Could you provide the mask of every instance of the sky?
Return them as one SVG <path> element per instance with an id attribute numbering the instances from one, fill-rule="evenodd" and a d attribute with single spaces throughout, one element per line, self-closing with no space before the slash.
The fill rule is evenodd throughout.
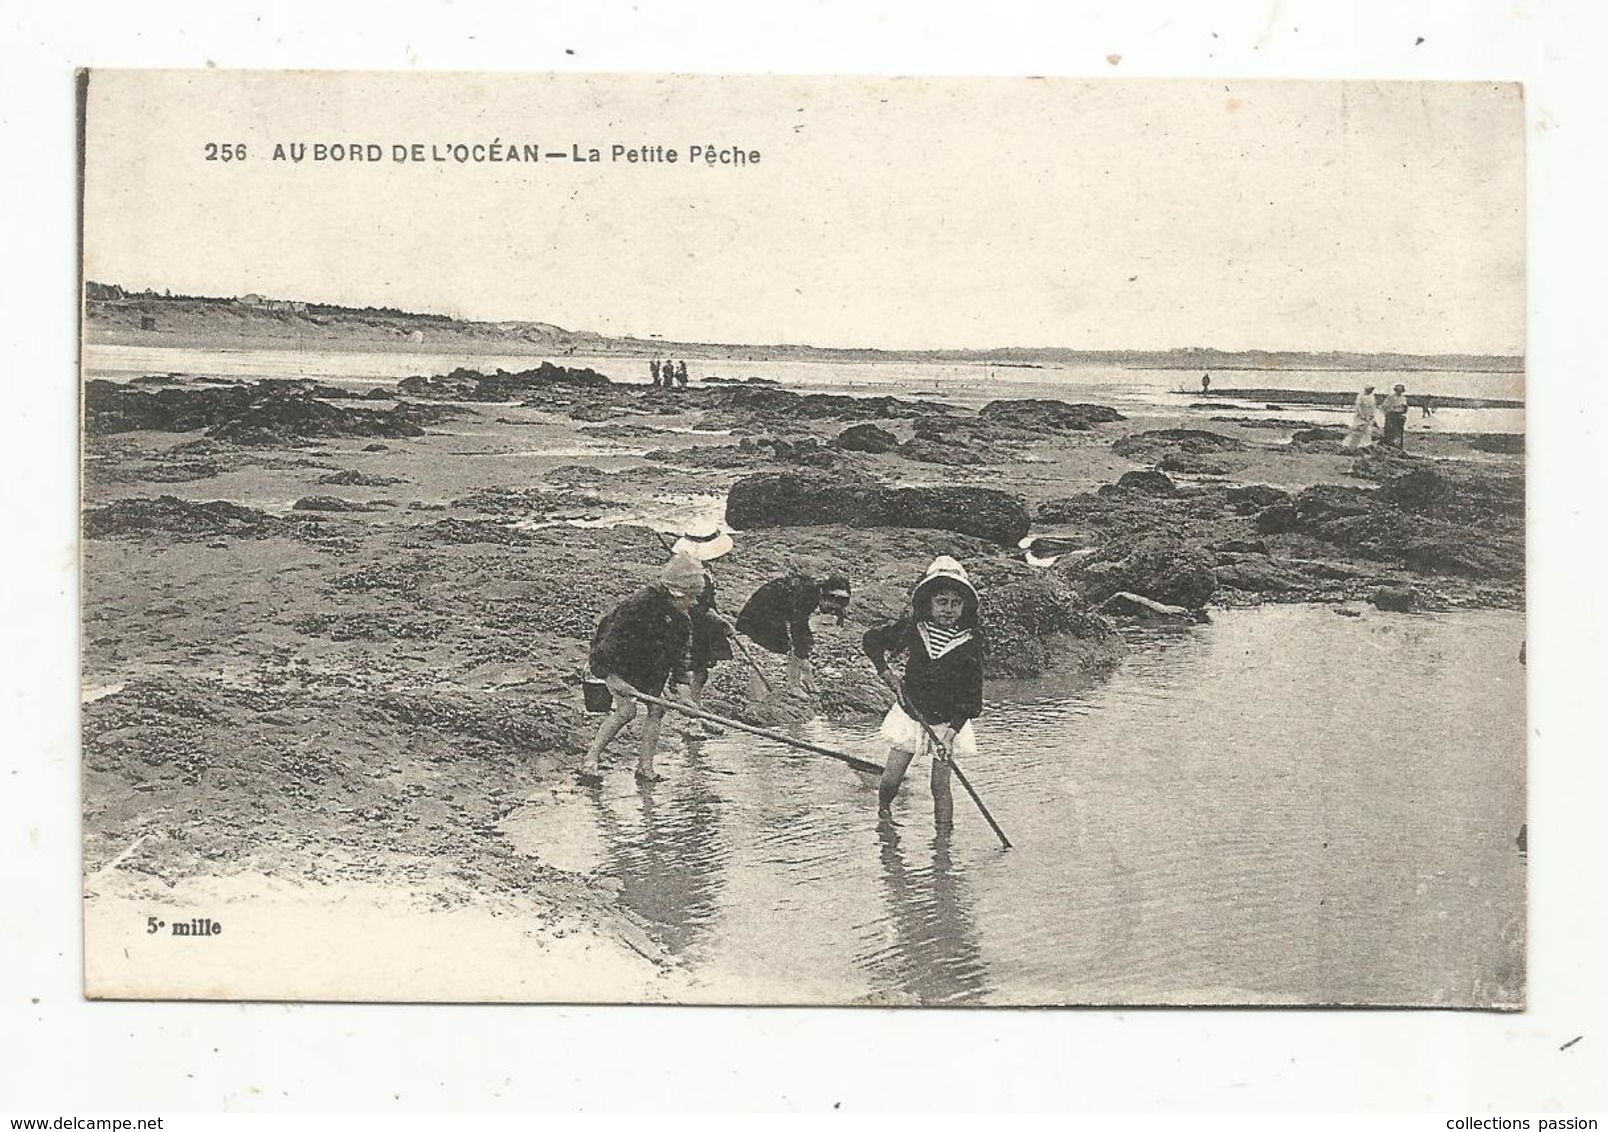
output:
<path id="1" fill-rule="evenodd" d="M 1035 346 L 1098 349 L 1220 348 L 1521 354 L 1524 349 L 1524 146 L 1522 93 L 1516 84 L 1036 79 L 930 79 L 225 71 L 93 71 L 86 106 L 85 277 L 99 281 L 209 295 L 261 294 L 358 306 L 373 305 L 675 340 L 921 349 Z M 599 155 L 599 162 L 454 160 L 451 147 L 493 144 Z M 379 146 L 380 162 L 312 161 L 315 143 Z M 742 167 L 687 160 L 693 145 L 760 154 Z M 678 162 L 612 160 L 615 147 L 676 149 Z M 245 146 L 245 160 L 206 160 L 211 145 Z M 420 146 L 427 160 L 395 161 L 396 146 Z"/>

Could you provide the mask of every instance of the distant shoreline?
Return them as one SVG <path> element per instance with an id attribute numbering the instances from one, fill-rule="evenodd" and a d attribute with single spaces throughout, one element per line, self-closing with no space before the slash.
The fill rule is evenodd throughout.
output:
<path id="1" fill-rule="evenodd" d="M 1465 372 L 1509 375 L 1524 372 L 1524 357 L 1492 355 L 1245 351 L 1192 348 L 1160 350 L 1078 350 L 1054 347 L 918 350 L 683 342 L 608 336 L 536 322 L 484 323 L 383 309 L 356 310 L 304 304 L 271 306 L 220 299 L 136 296 L 89 300 L 82 325 L 86 344 L 167 348 L 445 354 L 500 354 L 561 359 L 572 357 L 676 358 L 722 360 L 994 365 L 1004 368 L 1047 368 L 1053 366 L 1102 366 L 1125 369 L 1194 371 Z"/>

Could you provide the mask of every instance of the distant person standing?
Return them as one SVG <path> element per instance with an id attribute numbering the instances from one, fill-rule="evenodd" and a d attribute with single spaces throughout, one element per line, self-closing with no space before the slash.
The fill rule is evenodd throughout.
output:
<path id="1" fill-rule="evenodd" d="M 1430 418 L 1434 416 L 1435 410 L 1435 404 L 1433 396 L 1426 394 L 1421 402 L 1421 416 L 1424 418 Z"/>
<path id="2" fill-rule="evenodd" d="M 675 378 L 677 385 L 681 388 L 685 388 L 688 383 L 688 372 L 686 363 L 683 359 L 676 363 Z"/>
<path id="3" fill-rule="evenodd" d="M 659 359 L 655 357 L 650 362 L 650 369 L 652 380 L 652 385 L 657 388 L 660 384 L 661 366 Z"/>
<path id="4" fill-rule="evenodd" d="M 1209 392 L 1211 380 L 1209 373 L 1203 373 L 1201 384 L 1202 393 L 1204 394 Z"/>
<path id="5" fill-rule="evenodd" d="M 1371 446 L 1373 442 L 1373 435 L 1377 422 L 1377 404 L 1374 393 L 1375 386 L 1370 384 L 1365 386 L 1355 401 L 1352 422 L 1343 443 L 1345 449 L 1354 451 Z"/>
<path id="6" fill-rule="evenodd" d="M 1398 447 L 1401 452 L 1405 450 L 1404 436 L 1409 406 L 1409 401 L 1405 394 L 1405 385 L 1396 383 L 1392 393 L 1385 398 L 1382 406 L 1384 413 L 1384 428 L 1383 445 Z"/>

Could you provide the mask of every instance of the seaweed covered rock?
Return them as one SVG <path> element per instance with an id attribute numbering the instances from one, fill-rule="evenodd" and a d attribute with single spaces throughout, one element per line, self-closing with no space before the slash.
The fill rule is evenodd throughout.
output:
<path id="1" fill-rule="evenodd" d="M 732 485 L 727 498 L 726 521 L 736 529 L 841 524 L 863 527 L 898 527 L 947 530 L 1012 545 L 1027 533 L 1030 521 L 1022 498 L 994 489 L 958 486 L 887 488 L 868 481 L 799 470 L 786 473 L 763 473 L 743 478 Z"/>
<path id="2" fill-rule="evenodd" d="M 845 429 L 832 440 L 832 445 L 843 450 L 873 453 L 886 453 L 898 446 L 898 438 L 892 433 L 874 424 L 868 423 L 861 423 Z"/>
<path id="3" fill-rule="evenodd" d="M 489 374 L 461 367 L 455 369 L 446 375 L 406 377 L 398 383 L 398 390 L 409 395 L 431 400 L 505 402 L 524 398 L 556 386 L 597 390 L 612 384 L 606 376 L 588 368 L 561 367 L 544 360 L 540 366 L 529 370 L 510 372 L 499 369 Z"/>
<path id="4" fill-rule="evenodd" d="M 1018 677 L 1038 674 L 1052 667 L 1092 668 L 1118 663 L 1127 649 L 1115 626 L 1106 618 L 1085 608 L 1080 596 L 1057 574 L 1045 572 L 1002 584 L 986 587 L 979 611 L 987 644 L 985 667 L 989 675 Z"/>
<path id="5" fill-rule="evenodd" d="M 259 510 L 224 501 L 194 502 L 164 495 L 155 499 L 143 498 L 124 499 L 87 510 L 83 518 L 84 535 L 91 539 L 156 532 L 180 536 L 211 537 L 221 535 L 252 538 L 282 533 L 287 527 L 285 521 Z"/>
<path id="6" fill-rule="evenodd" d="M 1047 399 L 1005 399 L 988 402 L 978 413 L 979 418 L 988 422 L 1038 432 L 1087 431 L 1097 424 L 1114 423 L 1125 419 L 1118 411 L 1106 406 Z"/>
<path id="7" fill-rule="evenodd" d="M 292 510 L 301 511 L 346 512 L 368 512 L 394 506 L 392 501 L 355 501 L 333 496 L 310 496 L 297 499 L 292 505 Z"/>
<path id="8" fill-rule="evenodd" d="M 1189 453 L 1170 452 L 1163 455 L 1158 464 L 1159 471 L 1184 474 L 1220 476 L 1228 474 L 1229 469 L 1223 465 Z"/>
<path id="9" fill-rule="evenodd" d="M 349 398 L 346 392 L 307 381 L 275 380 L 219 385 L 189 385 L 156 388 L 127 386 L 95 379 L 85 384 L 84 417 L 86 433 L 94 436 L 141 430 L 187 432 L 205 428 L 207 437 L 250 446 L 288 445 L 311 438 L 352 436 L 411 437 L 425 434 L 416 407 L 400 403 L 384 411 L 335 405 L 325 398 Z"/>
<path id="10" fill-rule="evenodd" d="M 1118 455 L 1132 459 L 1155 463 L 1167 455 L 1180 453 L 1193 456 L 1242 451 L 1248 447 L 1244 441 L 1212 431 L 1182 428 L 1167 428 L 1141 432 L 1120 438 L 1113 443 L 1112 451 Z"/>
<path id="11" fill-rule="evenodd" d="M 1159 471 L 1142 470 L 1122 473 L 1114 487 L 1118 490 L 1133 491 L 1156 495 L 1170 495 L 1176 492 L 1176 485 L 1167 475 Z M 1113 485 L 1104 485 L 1100 490 L 1104 492 Z"/>
<path id="12" fill-rule="evenodd" d="M 1075 566 L 1072 572 L 1073 582 L 1091 604 L 1096 604 L 1121 591 L 1136 593 L 1161 603 L 1197 609 L 1205 605 L 1218 588 L 1214 555 L 1202 545 L 1184 543 L 1166 536 L 1149 536 L 1131 544 L 1113 544 Z"/>
<path id="13" fill-rule="evenodd" d="M 1287 491 L 1265 484 L 1253 484 L 1229 488 L 1226 494 L 1226 502 L 1237 514 L 1248 515 L 1282 504 L 1291 504 L 1293 497 Z"/>

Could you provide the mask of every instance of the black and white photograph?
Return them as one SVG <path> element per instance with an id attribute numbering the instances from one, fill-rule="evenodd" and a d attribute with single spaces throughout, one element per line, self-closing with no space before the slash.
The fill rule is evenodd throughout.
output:
<path id="1" fill-rule="evenodd" d="M 81 716 L 84 978 L 91 999 L 876 1006 L 1339 1006 L 1523 1010 L 1527 1002 L 1525 100 L 1517 82 L 88 69 L 81 72 Z"/>

